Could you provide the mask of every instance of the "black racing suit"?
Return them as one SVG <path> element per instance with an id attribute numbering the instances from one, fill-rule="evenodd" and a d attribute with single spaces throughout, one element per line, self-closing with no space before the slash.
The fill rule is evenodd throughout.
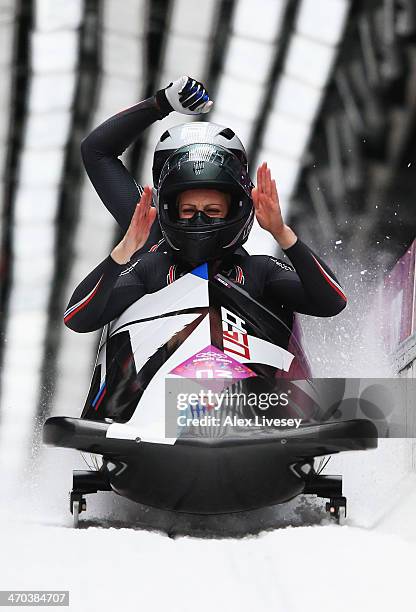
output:
<path id="1" fill-rule="evenodd" d="M 274 257 L 261 255 L 250 256 L 241 249 L 236 253 L 217 263 L 217 270 L 235 282 L 243 286 L 248 293 L 273 311 L 291 328 L 293 323 L 294 312 L 326 317 L 338 314 L 346 306 L 346 297 L 335 276 L 326 264 L 299 239 L 294 245 L 285 251 L 294 267 Z M 65 324 L 74 331 L 85 332 L 96 330 L 120 315 L 128 306 L 147 293 L 154 293 L 175 280 L 189 270 L 175 260 L 172 254 L 167 251 L 158 222 L 154 221 L 147 243 L 133 256 L 128 264 L 119 265 L 109 256 L 96 267 L 78 286 L 73 293 L 64 316 Z M 168 113 L 159 111 L 155 98 L 150 98 L 115 115 L 96 128 L 82 143 L 82 155 L 87 172 L 100 198 L 125 232 L 142 191 L 118 158 L 129 145 L 136 140 L 142 131 L 155 121 L 164 117 Z"/>

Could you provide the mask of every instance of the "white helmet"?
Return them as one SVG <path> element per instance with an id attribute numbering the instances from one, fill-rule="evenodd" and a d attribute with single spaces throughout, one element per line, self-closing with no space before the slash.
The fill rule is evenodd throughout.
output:
<path id="1" fill-rule="evenodd" d="M 157 189 L 161 171 L 166 161 L 175 151 L 184 146 L 201 143 L 207 144 L 218 145 L 233 153 L 240 161 L 248 173 L 248 167 L 246 151 L 242 143 L 233 130 L 222 125 L 209 122 L 189 122 L 172 127 L 165 131 L 160 138 L 155 149 L 152 168 L 154 185 Z"/>

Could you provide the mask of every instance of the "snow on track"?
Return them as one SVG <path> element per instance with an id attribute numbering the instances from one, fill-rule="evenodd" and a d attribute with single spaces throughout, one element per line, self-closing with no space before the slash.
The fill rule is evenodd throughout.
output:
<path id="1" fill-rule="evenodd" d="M 401 497 L 397 496 L 395 509 L 370 529 L 360 527 L 360 506 L 365 508 L 368 482 L 356 480 L 362 494 L 356 493 L 352 526 L 318 525 L 324 515 L 321 501 L 303 507 L 301 497 L 291 505 L 283 505 L 257 513 L 247 513 L 248 528 L 253 530 L 258 520 L 258 530 L 270 528 L 257 535 L 241 536 L 235 526 L 234 533 L 239 538 L 183 537 L 169 538 L 163 531 L 169 523 L 163 513 L 149 509 L 139 518 L 139 506 L 108 492 L 89 497 L 87 513 L 80 515 L 85 528 L 72 529 L 67 495 L 72 467 L 80 468 L 78 453 L 50 448 L 43 456 L 43 465 L 21 491 L 7 494 L 8 514 L 0 517 L 0 539 L 3 554 L 0 569 L 0 589 L 70 590 L 70 609 L 76 612 L 130 610 L 210 611 L 214 608 L 246 611 L 320 612 L 327 607 L 337 612 L 382 612 L 396 609 L 414 611 L 414 560 L 416 556 L 416 527 L 413 523 L 416 483 L 408 481 Z M 213 524 L 217 528 L 224 521 L 224 536 L 233 521 L 227 516 Z M 278 527 L 292 522 L 308 521 L 313 524 L 305 527 Z M 372 452 L 379 455 L 379 462 L 391 460 L 383 449 Z M 181 522 L 178 529 L 182 534 L 187 522 Z M 45 458 L 55 463 L 45 466 Z M 358 468 L 353 461 L 352 473 Z M 397 521 L 392 520 L 396 511 Z"/>
<path id="2" fill-rule="evenodd" d="M 414 569 L 415 547 L 398 537 L 350 527 L 326 526 L 286 528 L 243 539 L 202 539 L 186 537 L 171 539 L 165 535 L 127 529 L 103 528 L 74 529 L 11 521 L 0 528 L 2 548 L 1 589 L 68 589 L 70 593 L 70 609 L 79 612 L 98 610 L 102 612 L 118 609 L 126 612 L 139 610 L 210 611 L 214 609 L 237 609 L 241 612 L 259 610 L 281 610 L 285 612 L 321 611 L 326 608 L 339 612 L 366 611 L 414 610 Z"/>

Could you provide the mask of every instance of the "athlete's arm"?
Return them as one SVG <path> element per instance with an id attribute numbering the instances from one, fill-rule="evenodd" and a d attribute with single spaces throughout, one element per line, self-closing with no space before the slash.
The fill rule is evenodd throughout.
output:
<path id="1" fill-rule="evenodd" d="M 147 241 L 150 229 L 157 213 L 151 206 L 152 191 L 150 187 L 145 187 L 143 193 L 132 217 L 128 228 L 120 243 L 112 250 L 111 255 L 98 265 L 78 286 L 72 296 L 64 315 L 64 321 L 67 326 L 75 331 L 82 332 L 94 331 L 115 318 L 131 304 L 145 294 L 145 285 L 135 268 L 139 261 L 136 256 L 134 263 L 130 264 L 133 255 L 139 251 Z"/>
<path id="2" fill-rule="evenodd" d="M 142 193 L 142 188 L 138 185 L 133 177 L 123 164 L 119 157 L 140 135 L 144 130 L 157 120 L 164 118 L 168 114 L 168 110 L 161 110 L 158 106 L 154 96 L 141 102 L 113 116 L 93 130 L 81 143 L 81 152 L 85 168 L 92 183 L 97 193 L 106 207 L 124 231 L 127 229 L 136 204 Z"/>
<path id="3" fill-rule="evenodd" d="M 346 305 L 346 297 L 337 279 L 328 266 L 299 239 L 293 230 L 284 223 L 282 216 L 275 180 L 272 180 L 270 170 L 265 162 L 257 170 L 257 185 L 252 191 L 253 202 L 257 219 L 261 227 L 270 232 L 289 258 L 294 267 L 294 271 L 283 262 L 272 257 L 269 258 L 264 288 L 266 300 L 273 304 L 287 307 L 294 311 L 317 316 L 333 316 L 339 313 Z"/>
<path id="4" fill-rule="evenodd" d="M 185 76 L 173 82 L 167 87 L 158 91 L 155 95 L 109 118 L 91 132 L 81 143 L 81 152 L 85 168 L 96 191 L 106 207 L 124 231 L 127 229 L 136 204 L 142 192 L 142 188 L 136 182 L 119 158 L 126 149 L 137 140 L 143 131 L 156 121 L 164 118 L 173 110 L 190 115 L 209 112 L 212 104 L 204 87 L 198 82 L 189 77 Z M 162 235 L 158 224 L 153 225 L 151 237 L 156 239 Z"/>
<path id="5" fill-rule="evenodd" d="M 65 325 L 72 330 L 81 333 L 94 331 L 99 329 L 117 317 L 129 306 L 146 293 L 145 285 L 140 279 L 132 264 L 122 265 L 114 261 L 109 255 L 77 286 L 69 302 L 64 315 Z"/>
<path id="6" fill-rule="evenodd" d="M 336 277 L 329 267 L 305 244 L 298 237 L 295 244 L 284 250 L 294 267 L 294 271 L 284 262 L 273 257 L 269 258 L 264 290 L 264 296 L 269 304 L 281 305 L 303 314 L 326 317 L 337 315 L 345 308 L 347 301 L 345 294 Z"/>

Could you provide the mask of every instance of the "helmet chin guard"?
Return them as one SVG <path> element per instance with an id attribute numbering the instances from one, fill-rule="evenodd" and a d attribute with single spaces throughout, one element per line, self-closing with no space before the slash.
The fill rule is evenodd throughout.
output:
<path id="1" fill-rule="evenodd" d="M 233 153 L 221 146 L 208 143 L 194 143 L 179 148 L 167 159 L 161 171 L 157 190 L 158 196 L 158 216 L 160 225 L 166 241 L 177 258 L 191 265 L 224 258 L 231 254 L 247 240 L 254 218 L 254 211 L 251 196 L 253 185 L 245 166 Z M 199 212 L 189 219 L 180 219 L 178 215 L 177 200 L 179 193 L 194 189 L 210 189 L 227 193 L 232 197 L 226 218 L 211 218 L 203 212 Z"/>

